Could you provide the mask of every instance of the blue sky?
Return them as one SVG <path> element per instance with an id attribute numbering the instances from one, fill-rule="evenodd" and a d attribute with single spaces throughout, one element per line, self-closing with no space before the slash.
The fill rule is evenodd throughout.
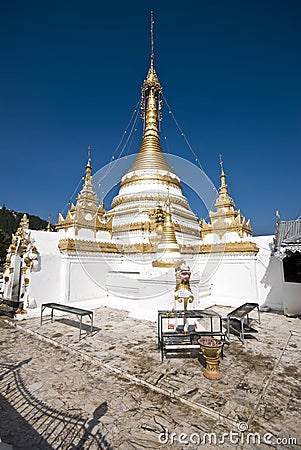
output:
<path id="1" fill-rule="evenodd" d="M 18 211 L 25 211 L 47 218 L 49 212 L 53 223 L 68 202 L 83 174 L 87 156 L 87 146 L 91 144 L 93 171 L 110 162 L 140 97 L 140 90 L 149 66 L 149 15 L 152 8 L 155 15 L 155 65 L 166 98 L 176 119 L 207 174 L 216 186 L 219 182 L 219 153 L 222 153 L 230 192 L 237 206 L 251 222 L 254 234 L 274 234 L 275 210 L 280 212 L 282 220 L 296 219 L 300 214 L 301 68 L 300 54 L 301 32 L 301 2 L 297 0 L 253 0 L 153 1 L 105 2 L 90 0 L 84 1 L 27 1 L 14 0 L 0 3 L 0 42 L 1 60 L 0 83 L 0 126 L 1 188 L 0 203 Z M 164 150 L 192 161 L 194 157 L 174 123 L 165 104 L 164 109 L 162 146 Z M 138 152 L 142 130 L 140 122 L 127 153 Z M 202 204 L 192 195 L 191 207 L 199 215 L 205 215 Z"/>

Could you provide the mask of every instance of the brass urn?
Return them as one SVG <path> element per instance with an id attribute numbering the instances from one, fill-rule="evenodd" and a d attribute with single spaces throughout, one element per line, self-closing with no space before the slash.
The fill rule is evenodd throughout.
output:
<path id="1" fill-rule="evenodd" d="M 199 339 L 200 349 L 201 353 L 204 357 L 206 361 L 206 368 L 203 374 L 205 377 L 211 380 L 220 380 L 222 377 L 218 369 L 220 357 L 223 345 L 223 343 L 221 340 L 210 337 L 204 337 Z"/>

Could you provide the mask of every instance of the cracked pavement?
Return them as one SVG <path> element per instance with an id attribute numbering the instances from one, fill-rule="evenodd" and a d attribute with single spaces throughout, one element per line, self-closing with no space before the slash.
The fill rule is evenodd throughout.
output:
<path id="1" fill-rule="evenodd" d="M 1 343 L 0 372 L 0 436 L 3 442 L 12 445 L 14 449 L 159 449 L 176 449 L 217 448 L 234 449 L 297 448 L 293 439 L 300 445 L 301 438 L 298 423 L 301 400 L 300 364 L 301 356 L 300 350 L 301 322 L 299 318 L 289 318 L 275 312 L 261 313 L 261 324 L 255 326 L 258 330 L 257 339 L 246 339 L 244 346 L 235 336 L 231 336 L 230 344 L 225 346 L 224 357 L 220 363 L 221 381 L 209 381 L 203 375 L 204 368 L 197 358 L 172 358 L 162 361 L 157 345 L 157 327 L 155 323 L 130 318 L 128 312 L 102 307 L 94 310 L 94 332 L 90 337 L 88 324 L 83 326 L 83 338 L 78 342 L 78 323 L 72 315 L 56 316 L 53 324 L 46 315 L 41 328 L 39 318 L 31 318 L 18 322 L 0 317 Z M 231 308 L 214 307 L 224 318 Z"/>

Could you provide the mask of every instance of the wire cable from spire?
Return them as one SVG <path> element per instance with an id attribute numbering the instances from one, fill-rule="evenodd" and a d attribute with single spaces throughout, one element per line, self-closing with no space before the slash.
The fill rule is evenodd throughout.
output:
<path id="1" fill-rule="evenodd" d="M 114 163 L 108 165 L 107 169 L 102 177 L 99 181 L 99 185 L 100 185 L 102 180 L 106 178 L 122 155 L 124 151 L 127 146 L 130 139 L 133 138 L 134 130 L 136 126 L 139 116 L 139 104 L 141 100 L 141 97 L 140 97 L 134 110 L 131 117 L 129 122 L 125 130 L 119 143 L 113 153 L 111 157 L 111 163 Z M 120 147 L 123 142 L 124 143 L 122 148 L 117 157 L 117 159 L 115 159 L 115 154 Z M 128 134 L 127 132 L 130 127 L 131 123 L 132 123 L 131 129 L 130 130 Z M 127 136 L 125 142 L 124 141 L 126 134 Z"/>
<path id="2" fill-rule="evenodd" d="M 123 142 L 125 137 L 135 115 L 135 113 L 137 117 L 137 110 L 139 113 L 139 105 L 141 102 L 141 95 L 136 105 L 129 121 L 121 138 L 120 141 L 117 146 L 113 152 L 111 156 L 111 160 L 114 160 L 116 152 L 118 151 Z M 120 158 L 123 152 L 126 145 L 126 143 L 122 148 L 122 149 L 117 158 L 118 159 Z M 136 123 L 137 119 L 136 117 L 134 120 L 134 123 Z M 128 137 L 127 140 L 126 142 L 128 142 Z M 134 127 L 132 127 L 131 132 L 133 128 Z"/>
<path id="3" fill-rule="evenodd" d="M 84 181 L 85 177 L 84 179 L 83 175 L 80 179 L 69 200 L 61 211 L 62 216 L 64 214 L 67 207 L 70 206 L 71 206 L 71 204 L 75 194 L 77 193 L 80 185 L 81 185 L 82 181 Z"/>
<path id="4" fill-rule="evenodd" d="M 168 107 L 169 113 L 172 117 L 181 135 L 184 139 L 187 145 L 191 152 L 194 157 L 197 164 L 204 174 L 207 179 L 209 179 L 208 175 L 207 175 L 202 166 L 199 160 L 198 156 L 194 151 L 187 138 L 178 123 L 166 99 L 163 93 L 162 97 L 167 107 Z M 218 191 L 215 186 L 214 186 L 213 190 L 215 191 L 215 199 L 213 200 L 210 208 L 209 211 L 212 211 L 214 205 L 217 197 L 218 197 Z M 165 141 L 167 145 L 167 137 L 165 132 Z M 205 221 L 209 217 L 207 213 L 207 216 L 205 217 Z"/>
<path id="5" fill-rule="evenodd" d="M 162 96 L 168 108 L 169 112 L 171 115 L 181 135 L 184 139 L 187 145 L 194 157 L 196 162 L 202 171 L 205 173 L 203 168 L 201 164 L 197 155 L 192 148 L 186 136 L 179 125 L 168 103 L 163 93 L 162 92 Z"/>
<path id="6" fill-rule="evenodd" d="M 164 121 L 162 121 L 161 130 L 164 140 L 164 143 L 166 147 L 167 153 L 171 153 L 167 137 L 166 129 L 164 123 Z"/>

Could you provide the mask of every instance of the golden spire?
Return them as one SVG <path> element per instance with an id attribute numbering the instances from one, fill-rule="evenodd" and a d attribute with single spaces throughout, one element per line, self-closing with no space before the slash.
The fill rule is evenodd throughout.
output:
<path id="1" fill-rule="evenodd" d="M 91 158 L 91 148 L 92 147 L 88 146 L 88 159 L 87 163 L 86 168 L 85 185 L 90 184 L 91 184 L 92 180 L 92 175 Z"/>
<path id="2" fill-rule="evenodd" d="M 223 168 L 222 154 L 220 152 L 219 156 L 220 158 L 221 176 L 220 174 L 221 183 L 219 191 L 220 196 L 225 198 L 229 196 L 226 181 L 226 175 Z"/>
<path id="3" fill-rule="evenodd" d="M 216 211 L 209 211 L 210 223 L 207 224 L 204 219 L 200 224 L 201 239 L 204 239 L 207 234 L 213 233 L 219 237 L 220 241 L 212 245 L 206 244 L 201 245 L 201 253 L 218 253 L 222 251 L 227 253 L 247 253 L 256 254 L 258 251 L 258 247 L 252 242 L 245 242 L 245 238 L 252 236 L 252 229 L 250 225 L 250 221 L 245 219 L 240 211 L 235 209 L 235 205 L 233 200 L 229 194 L 226 181 L 226 175 L 223 168 L 222 154 L 219 154 L 221 171 L 220 177 L 221 181 L 218 196 L 215 203 Z M 234 241 L 222 242 L 223 237 L 228 233 L 237 233 L 237 238 L 230 235 L 229 239 L 234 239 Z M 220 244 L 225 247 L 222 248 Z"/>
<path id="4" fill-rule="evenodd" d="M 26 213 L 24 213 L 21 219 L 19 226 L 19 228 L 28 229 L 29 225 L 29 220 Z"/>
<path id="5" fill-rule="evenodd" d="M 174 267 L 178 267 L 182 263 L 179 245 L 176 239 L 175 230 L 171 215 L 170 208 L 168 204 L 165 211 L 164 223 L 160 241 L 157 248 L 157 252 L 160 254 L 159 259 L 152 262 L 153 267 L 163 267 L 167 268 Z"/>
<path id="6" fill-rule="evenodd" d="M 151 27 L 150 31 L 151 41 L 151 68 L 154 68 L 154 26 L 153 11 L 151 11 Z"/>
<path id="7" fill-rule="evenodd" d="M 161 170 L 173 173 L 173 172 L 166 159 L 161 148 L 158 126 L 158 122 L 162 120 L 161 113 L 161 104 L 162 88 L 158 79 L 154 66 L 154 36 L 153 27 L 154 23 L 153 16 L 153 12 L 151 12 L 151 46 L 150 67 L 148 71 L 147 76 L 142 87 L 142 100 L 141 104 L 142 112 L 142 119 L 144 122 L 144 132 L 141 147 L 132 168 L 127 172 L 149 169 Z"/>
<path id="8" fill-rule="evenodd" d="M 62 228 L 67 229 L 73 227 L 76 233 L 82 228 L 88 228 L 93 229 L 95 233 L 99 224 L 98 219 L 98 207 L 99 200 L 95 192 L 92 180 L 91 154 L 91 149 L 88 145 L 88 159 L 85 171 L 86 173 L 82 188 L 77 197 L 76 201 L 76 205 L 72 204 L 65 218 L 60 214 L 56 228 L 58 230 Z"/>
<path id="9" fill-rule="evenodd" d="M 160 247 L 164 248 L 168 251 L 179 251 L 179 247 L 176 239 L 174 225 L 172 221 L 171 213 L 169 205 L 167 205 L 165 213 L 164 223 L 163 228 L 162 239 L 160 242 Z M 173 247 L 177 245 L 177 248 Z"/>

